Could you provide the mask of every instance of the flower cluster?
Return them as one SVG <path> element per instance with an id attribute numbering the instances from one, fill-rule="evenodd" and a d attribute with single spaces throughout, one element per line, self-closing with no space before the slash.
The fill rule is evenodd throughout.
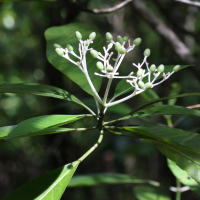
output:
<path id="1" fill-rule="evenodd" d="M 117 35 L 117 41 L 115 42 L 111 33 L 107 32 L 106 37 L 108 43 L 107 47 L 103 47 L 104 55 L 88 46 L 92 43 L 96 36 L 96 32 L 92 32 L 87 40 L 82 40 L 82 36 L 80 32 L 76 31 L 75 34 L 76 37 L 79 41 L 79 55 L 76 55 L 71 45 L 67 44 L 66 48 L 64 50 L 59 44 L 54 44 L 55 50 L 59 56 L 61 56 L 65 58 L 74 64 L 78 66 L 80 70 L 84 73 L 93 92 L 96 100 L 101 104 L 107 107 L 111 106 L 124 101 L 140 93 L 161 83 L 170 77 L 173 73 L 178 71 L 180 69 L 180 65 L 174 66 L 173 71 L 165 73 L 165 68 L 163 64 L 162 64 L 157 67 L 153 64 L 149 66 L 147 59 L 150 55 L 151 52 L 149 48 L 144 51 L 144 58 L 142 62 L 137 64 L 133 63 L 133 66 L 137 68 L 137 73 L 133 76 L 134 72 L 130 72 L 130 74 L 126 76 L 119 76 L 118 70 L 126 54 L 131 51 L 142 42 L 141 38 L 136 38 L 131 45 L 131 43 L 127 36 L 122 37 Z M 95 72 L 95 75 L 108 78 L 109 80 L 108 84 L 103 100 L 99 96 L 90 79 L 88 72 L 86 58 L 87 51 L 90 51 L 91 56 L 99 60 L 96 64 L 97 69 L 102 73 Z M 114 78 L 119 78 L 124 79 L 134 88 L 134 92 L 130 95 L 118 101 L 112 102 L 115 98 L 111 99 L 109 103 L 106 103 L 108 94 L 110 87 L 111 83 Z M 117 58 L 113 59 L 115 61 L 113 67 L 110 63 L 110 60 L 114 52 L 110 52 L 113 46 L 117 52 Z M 79 59 L 78 63 L 70 58 L 70 54 Z M 146 68 L 142 68 L 145 64 Z"/>

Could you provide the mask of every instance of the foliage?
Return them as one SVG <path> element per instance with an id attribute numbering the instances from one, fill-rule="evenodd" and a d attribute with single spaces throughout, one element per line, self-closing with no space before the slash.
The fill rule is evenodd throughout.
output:
<path id="1" fill-rule="evenodd" d="M 196 117 L 200 117 L 200 111 L 196 109 L 190 109 L 183 106 L 175 106 L 176 101 L 184 97 L 199 97 L 200 93 L 189 93 L 179 94 L 180 88 L 176 85 L 167 97 L 162 98 L 154 91 L 150 89 L 166 80 L 179 69 L 184 69 L 192 65 L 181 65 L 175 68 L 174 65 L 159 65 L 156 71 L 151 72 L 147 62 L 147 58 L 150 54 L 149 48 L 144 51 L 144 58 L 142 64 L 134 65 L 137 70 L 133 69 L 135 76 L 126 69 L 118 74 L 118 68 L 125 55 L 130 51 L 137 46 L 125 37 L 118 36 L 117 39 L 119 45 L 115 43 L 113 38 L 107 38 L 110 44 L 112 43 L 116 51 L 113 55 L 115 60 L 111 60 L 112 53 L 108 53 L 110 47 L 106 44 L 103 50 L 104 42 L 103 38 L 97 30 L 81 24 L 72 23 L 67 25 L 48 28 L 45 32 L 46 44 L 47 49 L 46 53 L 48 61 L 65 76 L 67 76 L 68 83 L 74 82 L 85 92 L 94 97 L 94 103 L 90 99 L 86 100 L 78 98 L 67 91 L 58 87 L 36 83 L 32 84 L 28 83 L 4 83 L 0 84 L 0 93 L 4 99 L 6 94 L 15 97 L 19 93 L 23 99 L 23 95 L 30 95 L 53 98 L 67 108 L 67 114 L 47 114 L 34 117 L 30 115 L 27 120 L 22 121 L 21 119 L 17 121 L 18 125 L 0 127 L 0 140 L 4 139 L 6 140 L 16 138 L 24 140 L 28 136 L 38 136 L 56 133 L 66 133 L 75 131 L 75 134 L 81 132 L 84 134 L 90 131 L 95 132 L 99 132 L 99 137 L 94 145 L 79 158 L 75 161 L 41 176 L 21 186 L 3 198 L 2 200 L 23 198 L 28 199 L 61 199 L 64 192 L 67 187 L 86 187 L 117 184 L 135 184 L 133 191 L 135 197 L 139 200 L 159 199 L 164 200 L 170 199 L 161 186 L 163 184 L 144 178 L 139 175 L 136 177 L 125 174 L 109 173 L 102 173 L 76 176 L 70 180 L 80 163 L 91 154 L 97 148 L 103 140 L 104 134 L 112 133 L 114 136 L 123 136 L 141 140 L 147 147 L 147 143 L 155 145 L 168 159 L 168 166 L 176 178 L 183 184 L 187 186 L 191 186 L 191 190 L 199 193 L 198 183 L 200 185 L 199 172 L 200 161 L 199 134 L 191 130 L 183 130 L 179 128 L 174 128 L 171 121 L 173 116 Z M 124 101 L 136 96 L 138 94 L 148 101 L 137 106 L 125 106 Z M 154 118 L 156 116 L 164 116 L 169 127 L 163 124 L 149 121 L 146 117 L 150 117 Z M 116 84 L 116 88 L 111 92 L 112 98 L 109 92 L 112 80 L 119 76 L 123 79 Z M 79 105 L 80 112 L 72 115 L 68 113 L 68 108 L 73 107 L 73 103 Z M 138 72 L 144 63 L 147 67 L 146 71 Z M 53 46 L 56 42 L 63 47 L 57 46 L 57 52 Z M 69 47 L 64 48 L 69 43 L 73 48 L 73 54 Z M 114 113 L 114 119 L 109 117 L 109 111 Z M 96 66 L 98 59 L 103 63 L 103 68 L 100 64 Z M 122 103 L 118 110 L 115 107 L 118 103 Z M 168 106 L 162 102 L 168 99 Z M 83 110 L 85 108 L 86 114 L 80 114 Z M 109 79 L 107 87 L 105 83 L 107 78 Z M 89 127 L 84 125 L 84 121 L 88 123 Z M 105 91 L 102 100 L 100 95 Z M 81 35 L 77 35 L 76 31 L 80 31 Z M 124 114 L 124 116 L 119 116 L 119 113 Z M 56 52 L 63 57 L 57 56 Z M 81 140 L 79 146 L 83 145 Z M 93 35 L 89 35 L 92 31 Z M 91 51 L 86 55 L 87 51 Z M 173 77 L 178 76 L 177 73 Z M 124 112 L 127 108 L 128 112 Z M 65 104 L 68 102 L 72 104 Z"/>

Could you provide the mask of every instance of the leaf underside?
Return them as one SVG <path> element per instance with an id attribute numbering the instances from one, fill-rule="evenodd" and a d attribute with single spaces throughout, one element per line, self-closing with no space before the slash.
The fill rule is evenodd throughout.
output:
<path id="1" fill-rule="evenodd" d="M 13 191 L 1 200 L 34 200 L 60 200 L 60 199 L 66 188 L 70 180 L 79 164 L 79 160 L 74 162 L 66 165 L 49 172 L 21 186 Z"/>

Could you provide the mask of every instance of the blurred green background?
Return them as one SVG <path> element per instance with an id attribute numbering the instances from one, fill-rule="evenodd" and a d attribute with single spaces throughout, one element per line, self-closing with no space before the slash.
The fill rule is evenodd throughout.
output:
<path id="1" fill-rule="evenodd" d="M 132 40 L 139 36 L 143 40 L 140 46 L 127 55 L 121 67 L 121 74 L 128 74 L 132 69 L 132 63 L 142 62 L 143 52 L 146 48 L 150 48 L 152 52 L 148 60 L 150 64 L 163 64 L 167 65 L 186 64 L 194 64 L 197 65 L 178 72 L 165 82 L 154 89 L 160 97 L 168 96 L 171 90 L 171 85 L 176 82 L 181 85 L 181 93 L 200 92 L 199 80 L 200 76 L 199 64 L 200 58 L 200 8 L 183 4 L 170 0 L 152 0 L 140 1 L 178 36 L 191 52 L 195 63 L 185 60 L 175 53 L 173 46 L 156 31 L 156 27 L 150 26 L 148 21 L 143 18 L 143 14 L 131 2 L 123 8 L 110 14 L 95 14 L 84 12 L 79 8 L 95 9 L 108 8 L 120 3 L 113 0 L 89 0 L 63 1 L 53 2 L 43 1 L 11 2 L 0 2 L 0 83 L 36 83 L 47 84 L 65 89 L 77 97 L 85 103 L 95 109 L 94 101 L 72 81 L 47 62 L 46 55 L 46 42 L 44 36 L 44 32 L 47 28 L 72 23 L 80 23 L 94 28 L 104 36 L 107 31 L 111 32 L 116 39 L 117 35 L 127 36 Z M 87 132 L 77 132 L 22 138 L 5 141 L 0 141 L 0 199 L 17 187 L 53 169 L 76 160 L 96 142 L 98 132 L 89 131 Z M 174 199 L 174 194 L 169 191 L 169 186 L 175 186 L 175 179 L 167 166 L 165 157 L 152 145 L 139 140 L 121 137 L 106 133 L 104 140 L 97 150 L 82 163 L 74 175 L 91 173 L 108 172 L 124 173 L 142 178 L 154 180 L 162 183 L 166 192 Z M 49 114 L 80 114 L 87 113 L 81 108 L 74 104 L 51 98 L 40 97 L 29 95 L 0 94 L 0 126 L 15 125 L 26 119 L 37 116 Z M 68 188 L 61 199 L 86 200 L 110 200 L 135 199 L 133 192 L 133 184 L 102 186 L 87 188 Z M 147 101 L 140 95 L 118 106 L 108 109 L 106 120 L 112 120 L 121 116 Z M 176 126 L 191 131 L 199 132 L 200 124 L 198 118 L 188 117 Z M 178 99 L 177 104 L 186 107 L 200 103 L 198 96 Z M 70 127 L 87 127 L 94 126 L 96 122 L 89 118 L 72 123 Z M 192 191 L 184 193 L 182 199 L 198 199 Z M 166 124 L 164 117 L 156 117 L 151 120 Z M 180 118 L 174 115 L 173 122 Z M 102 89 L 107 82 L 103 79 Z M 99 95 L 104 95 L 101 89 Z M 75 1 L 80 7 L 76 6 Z"/>

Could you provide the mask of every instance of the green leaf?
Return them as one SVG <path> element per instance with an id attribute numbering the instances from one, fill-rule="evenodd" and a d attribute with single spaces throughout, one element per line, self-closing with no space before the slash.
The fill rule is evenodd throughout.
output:
<path id="1" fill-rule="evenodd" d="M 88 110 L 90 109 L 78 99 L 77 98 L 66 91 L 64 90 L 53 86 L 40 84 L 14 84 L 6 83 L 4 84 L 0 84 L 0 93 L 10 93 L 27 94 L 36 95 L 40 96 L 51 97 L 65 100 L 73 102 L 79 105 L 80 105 Z"/>
<path id="2" fill-rule="evenodd" d="M 147 101 L 151 101 L 157 99 L 159 99 L 160 98 L 156 92 L 152 89 L 149 89 L 141 93 L 141 96 Z M 161 102 L 159 102 L 154 104 L 157 106 L 160 106 L 164 104 Z"/>
<path id="3" fill-rule="evenodd" d="M 68 186 L 69 187 L 88 187 L 101 185 L 122 184 L 133 183 L 137 184 L 141 184 L 145 183 L 157 186 L 159 186 L 159 183 L 151 180 L 140 179 L 135 177 L 124 174 L 110 173 L 98 173 L 100 174 L 82 175 L 76 176 L 72 178 Z"/>
<path id="4" fill-rule="evenodd" d="M 53 27 L 49 28 L 45 31 L 45 37 L 47 41 L 47 58 L 50 63 L 56 68 L 66 75 L 73 81 L 89 94 L 93 95 L 93 93 L 89 85 L 85 76 L 81 70 L 75 65 L 68 61 L 67 59 L 60 57 L 57 55 L 53 46 L 54 43 L 60 44 L 64 49 L 68 43 L 69 44 L 73 46 L 74 50 L 74 51 L 78 56 L 78 45 L 79 41 L 77 40 L 75 36 L 75 32 L 78 31 L 82 34 L 84 40 L 88 39 L 90 33 L 92 32 L 96 32 L 97 34 L 93 44 L 92 43 L 90 47 L 94 48 L 97 51 L 102 51 L 103 46 L 105 45 L 103 39 L 99 33 L 98 33 L 94 30 L 82 24 L 73 24 L 73 23 L 66 25 L 57 27 Z M 102 77 L 94 75 L 94 72 L 96 72 L 96 63 L 98 60 L 94 58 L 88 52 L 87 57 L 87 66 L 89 75 L 93 84 L 97 91 L 99 91 L 101 85 Z M 79 61 L 78 59 L 72 56 L 70 56 L 75 62 Z"/>
<path id="5" fill-rule="evenodd" d="M 117 97 L 121 95 L 134 90 L 134 88 L 128 83 L 127 83 L 125 79 L 122 79 L 117 85 L 116 89 L 115 90 L 114 96 L 112 97 Z M 165 67 L 165 68 L 164 72 L 167 73 L 173 71 L 173 67 L 176 65 L 168 65 L 166 66 Z M 192 65 L 181 65 L 181 66 L 180 70 L 190 66 Z M 148 81 L 148 77 L 146 77 L 142 80 L 145 82 L 147 82 Z M 163 78 L 162 77 L 162 75 L 160 75 L 157 79 Z M 153 78 L 153 77 L 154 76 L 150 77 Z"/>
<path id="6" fill-rule="evenodd" d="M 79 164 L 79 160 L 74 162 L 66 165 L 49 172 L 46 174 L 23 185 L 13 191 L 1 200 L 34 200 L 60 200 L 60 199 L 66 188 L 70 180 Z"/>
<path id="7" fill-rule="evenodd" d="M 71 128 L 64 128 L 60 127 L 56 127 L 54 128 L 49 128 L 43 129 L 39 131 L 35 131 L 33 134 L 29 134 L 29 136 L 44 135 L 48 134 L 63 133 L 74 131 L 77 129 Z"/>
<path id="8" fill-rule="evenodd" d="M 123 79 L 120 81 L 119 82 L 116 87 L 113 98 L 116 98 L 126 93 L 133 91 L 134 89 L 128 82 L 127 83 L 125 79 Z"/>
<path id="9" fill-rule="evenodd" d="M 146 107 L 156 103 L 159 102 L 166 100 L 178 98 L 192 96 L 200 96 L 200 93 L 186 93 L 184 94 L 178 95 L 166 97 L 154 100 L 142 105 L 143 106 L 140 106 L 134 110 L 127 114 L 127 115 L 131 115 L 137 111 L 138 111 Z"/>
<path id="10" fill-rule="evenodd" d="M 168 166 L 175 177 L 183 184 L 189 186 L 196 186 L 198 185 L 196 181 L 187 175 L 187 172 L 183 170 L 173 162 L 169 159 L 167 159 Z M 197 170 L 200 170 L 200 166 L 195 166 L 199 169 Z"/>
<path id="11" fill-rule="evenodd" d="M 167 195 L 165 193 L 161 188 L 158 188 L 150 186 L 135 186 L 134 189 L 134 193 L 137 199 L 140 200 L 171 200 L 171 198 Z"/>
<path id="12" fill-rule="evenodd" d="M 198 110 L 193 109 L 189 109 L 184 107 L 172 105 L 163 105 L 161 106 L 153 107 L 138 111 L 130 115 L 124 116 L 126 117 L 121 118 L 118 120 L 116 121 L 126 120 L 131 118 L 140 117 L 145 117 L 161 115 L 180 115 L 193 116 L 200 117 L 200 111 Z"/>
<path id="13" fill-rule="evenodd" d="M 5 138 L 5 137 L 17 126 L 14 125 L 10 126 L 0 127 L 0 140 Z"/>
<path id="14" fill-rule="evenodd" d="M 179 167 L 187 173 L 189 177 L 194 179 L 196 182 L 200 184 L 200 179 L 199 174 L 200 172 L 198 171 L 197 164 L 194 162 L 190 160 L 186 157 L 182 155 L 181 154 L 176 152 L 176 150 L 169 148 L 166 146 L 162 146 L 164 145 L 157 144 L 158 149 L 167 157 L 171 160 L 175 162 Z"/>
<path id="15" fill-rule="evenodd" d="M 200 139 L 200 135 L 195 133 L 190 132 L 179 129 L 171 128 L 162 126 L 162 127 L 156 126 L 158 127 L 116 127 L 118 128 L 116 129 L 129 131 L 129 133 L 122 133 L 119 135 L 137 138 L 147 141 L 154 144 L 160 149 L 162 153 L 175 162 L 178 166 L 187 171 L 187 173 L 199 183 L 200 183 L 200 179 L 198 174 L 198 170 L 196 170 L 194 165 L 200 165 L 200 145 L 199 147 Z M 187 168 L 191 168 L 191 170 L 189 169 Z"/>
<path id="16" fill-rule="evenodd" d="M 46 116 L 41 116 L 32 118 L 24 121 L 22 122 L 13 129 L 8 135 L 5 139 L 7 140 L 8 139 L 25 136 L 31 136 L 38 135 L 38 131 L 42 132 L 43 130 L 45 133 L 45 129 L 48 128 L 55 128 L 75 121 L 80 119 L 84 117 L 86 115 L 44 115 Z"/>

